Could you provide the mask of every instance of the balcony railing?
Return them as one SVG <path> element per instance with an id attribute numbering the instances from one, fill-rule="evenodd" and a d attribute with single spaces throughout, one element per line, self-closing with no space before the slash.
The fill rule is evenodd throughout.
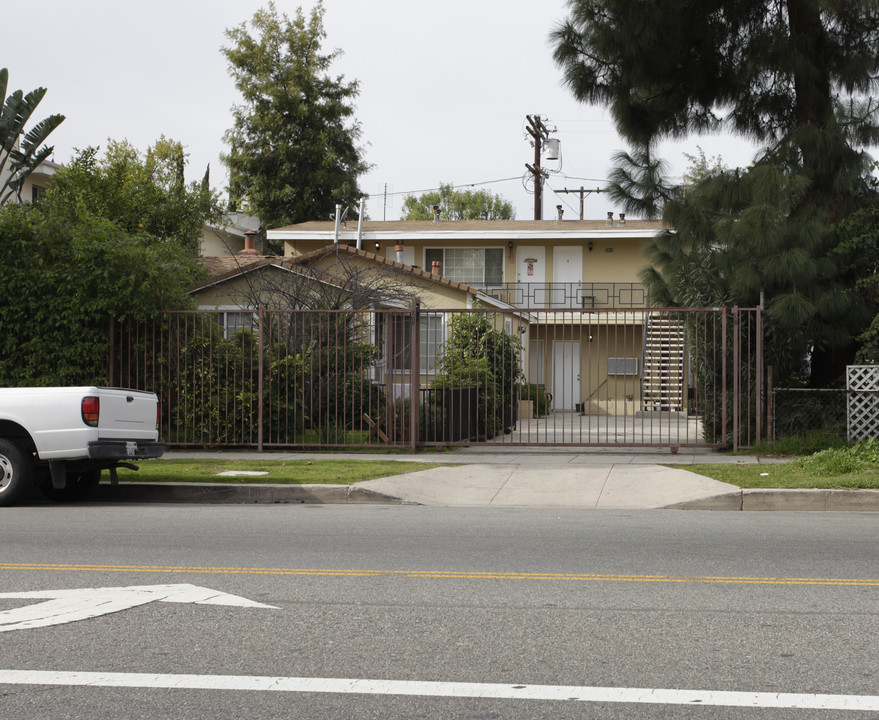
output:
<path id="1" fill-rule="evenodd" d="M 647 289 L 639 283 L 610 282 L 598 283 L 586 282 L 566 283 L 544 282 L 523 282 L 517 283 L 485 284 L 476 286 L 486 294 L 517 307 L 536 309 L 537 308 L 641 308 L 649 306 L 649 294 Z"/>

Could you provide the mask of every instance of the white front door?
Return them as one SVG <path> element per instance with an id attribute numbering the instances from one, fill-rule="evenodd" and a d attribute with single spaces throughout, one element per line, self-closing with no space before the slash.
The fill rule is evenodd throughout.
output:
<path id="1" fill-rule="evenodd" d="M 541 246 L 517 246 L 516 265 L 516 278 L 517 282 L 545 282 L 546 273 L 545 248 Z"/>
<path id="2" fill-rule="evenodd" d="M 578 307 L 579 288 L 583 278 L 583 251 L 581 246 L 556 246 L 553 251 L 553 289 L 552 306 L 557 307 Z"/>
<path id="3" fill-rule="evenodd" d="M 516 281 L 518 285 L 516 296 L 511 302 L 519 307 L 532 308 L 541 308 L 550 306 L 546 283 L 546 251 L 544 246 L 518 246 L 516 253 Z"/>
<path id="4" fill-rule="evenodd" d="M 553 341 L 553 374 L 552 383 L 553 407 L 557 410 L 574 410 L 576 404 L 582 402 L 580 395 L 581 380 L 580 347 L 579 341 Z"/>

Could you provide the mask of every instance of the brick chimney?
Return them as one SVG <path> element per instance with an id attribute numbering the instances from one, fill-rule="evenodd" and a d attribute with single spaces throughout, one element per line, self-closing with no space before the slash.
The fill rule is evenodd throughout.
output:
<path id="1" fill-rule="evenodd" d="M 238 255 L 260 255 L 259 251 L 255 247 L 255 242 L 256 234 L 253 230 L 245 232 L 245 246 L 242 250 L 238 252 Z"/>

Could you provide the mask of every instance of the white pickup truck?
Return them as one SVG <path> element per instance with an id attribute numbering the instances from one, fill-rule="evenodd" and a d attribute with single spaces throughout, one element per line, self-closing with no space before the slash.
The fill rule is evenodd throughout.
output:
<path id="1" fill-rule="evenodd" d="M 160 457 L 166 447 L 160 442 L 158 429 L 159 409 L 157 396 L 153 393 L 127 389 L 87 386 L 83 387 L 36 387 L 0 389 L 0 506 L 12 505 L 34 483 L 52 499 L 77 500 L 88 494 L 99 483 L 102 469 L 109 469 L 112 482 L 117 483 L 116 467 L 132 467 L 129 461 Z"/>

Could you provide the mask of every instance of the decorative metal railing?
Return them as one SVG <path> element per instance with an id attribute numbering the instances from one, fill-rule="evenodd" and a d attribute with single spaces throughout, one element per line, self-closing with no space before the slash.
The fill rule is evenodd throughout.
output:
<path id="1" fill-rule="evenodd" d="M 485 293 L 502 301 L 521 308 L 574 309 L 584 309 L 601 308 L 607 309 L 628 308 L 641 308 L 650 306 L 648 289 L 638 283 L 616 282 L 572 282 L 568 283 L 548 282 L 517 282 L 515 283 L 485 284 L 476 286 Z"/>

